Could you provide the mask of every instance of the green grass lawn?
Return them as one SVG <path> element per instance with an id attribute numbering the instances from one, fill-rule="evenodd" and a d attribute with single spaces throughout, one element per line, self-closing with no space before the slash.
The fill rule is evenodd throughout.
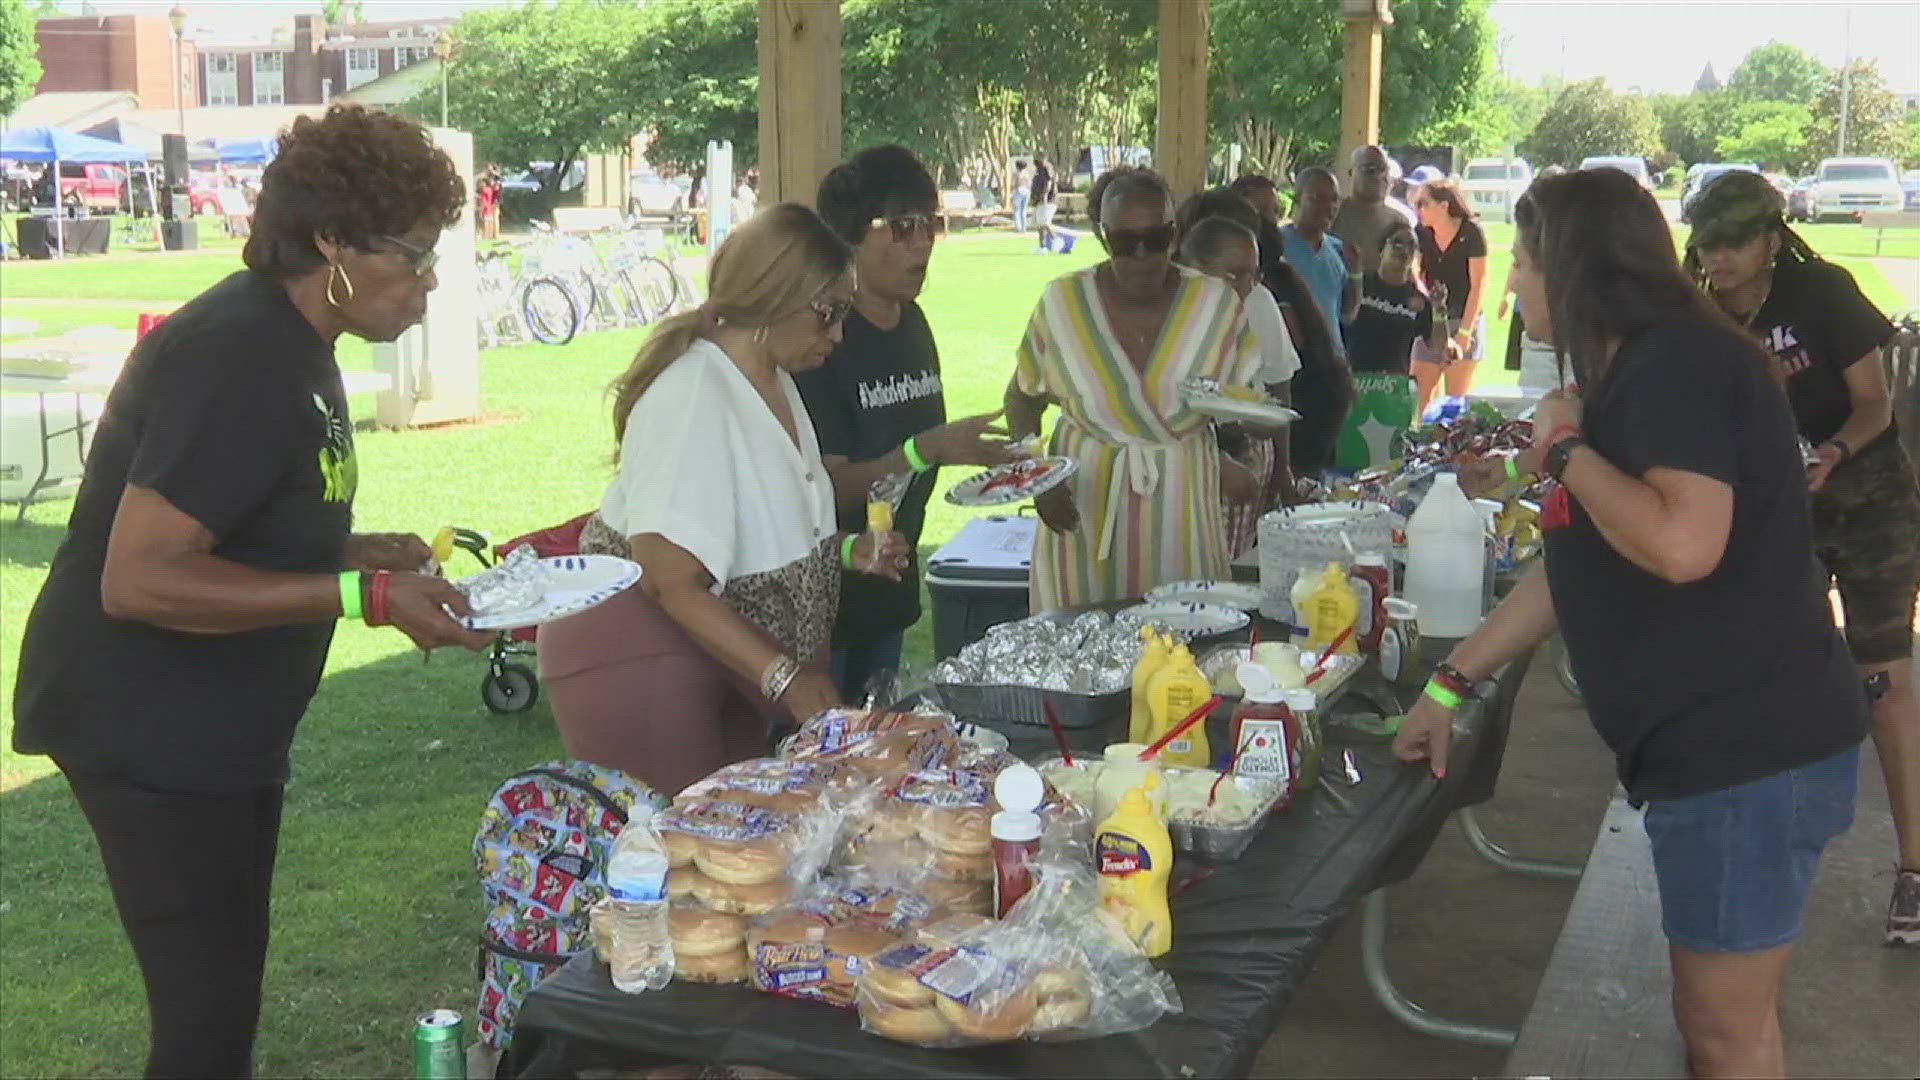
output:
<path id="1" fill-rule="evenodd" d="M 519 719 L 494 718 L 479 704 L 480 658 L 447 653 L 424 663 L 398 633 L 349 625 L 339 631 L 319 694 L 296 740 L 274 899 L 274 933 L 257 1059 L 261 1075 L 405 1075 L 411 1018 L 422 1009 L 447 1005 L 471 1014 L 475 937 L 483 913 L 468 851 L 481 806 L 500 778 L 561 752 L 544 704 Z M 637 330 L 584 335 L 566 348 L 519 346 L 481 353 L 485 422 L 435 431 L 362 432 L 358 526 L 430 533 L 444 522 L 472 526 L 499 539 L 560 521 L 593 507 L 610 473 L 611 431 L 603 389 L 642 340 Z M 117 925 L 89 833 L 49 762 L 0 749 L 0 1075 L 119 1076 L 137 1070 L 144 1051 L 144 1009 L 132 958 Z M 949 407 L 954 416 L 997 408 L 1030 307 L 1046 279 L 1099 257 L 1090 240 L 1069 257 L 1033 256 L 1025 239 L 1002 236 L 950 239 L 937 253 L 924 304 L 940 342 Z M 96 297 L 178 302 L 237 266 L 237 252 L 9 266 L 0 271 L 0 313 L 51 323 L 131 325 L 136 305 L 82 308 L 8 301 L 6 297 Z M 11 731 L 11 686 L 21 629 L 63 530 L 68 502 L 34 505 L 21 525 L 0 514 L 0 736 Z M 935 498 L 924 542 L 936 547 L 972 515 Z M 1870 263 L 1848 261 L 1870 295 L 1888 307 L 1902 306 Z M 1489 295 L 1504 281 L 1510 232 L 1495 225 Z M 930 652 L 926 619 L 909 640 L 909 656 L 924 663 Z M 1488 381 L 1511 379 L 1490 363 Z"/>

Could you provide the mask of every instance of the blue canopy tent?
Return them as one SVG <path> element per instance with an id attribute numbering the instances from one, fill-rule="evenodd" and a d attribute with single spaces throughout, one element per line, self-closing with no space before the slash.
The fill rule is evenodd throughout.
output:
<path id="1" fill-rule="evenodd" d="M 264 164 L 272 160 L 277 151 L 277 138 L 271 137 L 221 138 L 216 137 L 197 141 L 195 149 L 206 151 L 221 164 Z"/>
<path id="2" fill-rule="evenodd" d="M 49 163 L 52 176 L 55 207 L 55 240 L 63 258 L 65 235 L 59 195 L 60 165 L 64 163 L 111 163 L 124 164 L 144 161 L 147 155 L 137 148 L 113 141 L 77 134 L 53 126 L 33 126 L 0 132 L 0 159 Z"/>

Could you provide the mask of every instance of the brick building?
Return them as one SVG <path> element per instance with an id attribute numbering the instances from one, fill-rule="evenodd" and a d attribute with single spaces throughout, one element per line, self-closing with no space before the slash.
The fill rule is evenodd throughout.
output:
<path id="1" fill-rule="evenodd" d="M 176 40 L 165 14 L 120 15 L 42 18 L 34 26 L 42 74 L 35 92 L 120 91 L 134 93 L 145 108 L 179 106 L 173 83 L 176 60 Z M 193 42 L 187 39 L 179 49 L 185 68 L 186 104 L 193 105 L 198 93 L 197 66 Z"/>

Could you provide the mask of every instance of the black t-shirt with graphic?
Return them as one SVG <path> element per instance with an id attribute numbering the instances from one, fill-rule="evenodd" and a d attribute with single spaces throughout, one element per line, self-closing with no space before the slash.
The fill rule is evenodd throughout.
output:
<path id="1" fill-rule="evenodd" d="M 1561 490 L 1543 511 L 1547 570 L 1557 621 L 1594 725 L 1617 758 L 1620 779 L 1635 798 L 1674 798 L 1725 788 L 1830 757 L 1863 739 L 1869 719 L 1860 683 L 1827 604 L 1825 571 L 1815 559 L 1808 496 L 1788 403 L 1750 343 L 1701 312 L 1675 312 L 1623 344 L 1596 393 L 1589 394 L 1582 427 L 1592 449 L 1633 478 L 1659 467 L 1704 475 L 1733 487 L 1733 516 L 1725 550 L 1717 569 L 1699 581 L 1676 586 L 1638 567 L 1609 543 L 1581 504 Z"/>
<path id="2" fill-rule="evenodd" d="M 931 329 L 917 303 L 903 304 L 901 320 L 890 330 L 881 330 L 854 309 L 845 320 L 842 341 L 823 366 L 795 378 L 811 417 L 823 455 L 841 456 L 858 463 L 890 454 L 908 438 L 944 424 L 946 417 L 938 352 Z M 899 583 L 856 572 L 844 575 L 834 635 L 835 647 L 865 644 L 910 627 L 921 615 L 917 551 Z M 893 519 L 911 549 L 917 548 L 938 469 L 915 474 Z M 842 530 L 865 531 L 863 509 L 841 515 Z"/>
<path id="3" fill-rule="evenodd" d="M 351 423 L 332 347 L 315 332 L 275 281 L 241 270 L 183 306 L 137 344 L 105 404 L 62 544 L 24 630 L 15 700 L 15 749 L 48 754 L 70 769 L 120 775 L 158 789 L 211 792 L 243 790 L 285 781 L 289 744 L 322 674 L 334 627 L 333 621 L 284 625 L 231 634 L 193 634 L 106 616 L 101 603 L 101 581 L 108 540 L 125 486 L 151 488 L 212 533 L 215 557 L 275 571 L 338 572 L 342 564 L 357 477 Z"/>
<path id="4" fill-rule="evenodd" d="M 1345 336 L 1348 359 L 1355 372 L 1406 374 L 1410 373 L 1410 350 L 1414 340 L 1427 338 L 1433 330 L 1433 304 L 1411 280 L 1397 285 L 1385 281 L 1375 271 L 1364 278 L 1356 319 L 1346 327 Z"/>
<path id="5" fill-rule="evenodd" d="M 1417 229 L 1423 277 L 1430 291 L 1435 284 L 1445 284 L 1447 291 L 1447 316 L 1458 321 L 1464 314 L 1471 285 L 1469 260 L 1488 256 L 1488 248 L 1484 233 L 1476 220 L 1461 220 L 1454 240 L 1442 251 L 1432 229 L 1423 225 Z"/>
<path id="6" fill-rule="evenodd" d="M 1887 318 L 1861 293 L 1848 270 L 1826 261 L 1779 261 L 1769 295 L 1750 325 L 1783 373 L 1800 433 L 1816 446 L 1834 437 L 1852 413 L 1851 397 L 1845 381 L 1846 370 L 1892 337 L 1896 330 Z M 1868 445 L 1873 446 L 1899 438 L 1892 425 Z M 1856 455 L 1869 447 L 1852 447 Z"/>

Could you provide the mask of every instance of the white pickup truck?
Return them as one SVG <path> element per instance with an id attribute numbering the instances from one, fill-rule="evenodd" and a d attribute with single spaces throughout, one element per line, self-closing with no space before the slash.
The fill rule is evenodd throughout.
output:
<path id="1" fill-rule="evenodd" d="M 1469 161 L 1461 178 L 1460 188 L 1475 211 L 1485 217 L 1510 220 L 1513 206 L 1534 180 L 1534 169 L 1525 159 L 1482 158 Z"/>
<path id="2" fill-rule="evenodd" d="M 1816 222 L 1832 218 L 1859 219 L 1865 213 L 1881 211 L 1900 211 L 1904 204 L 1904 194 L 1894 164 L 1886 158 L 1829 158 L 1822 161 L 1816 171 L 1807 199 L 1808 217 Z"/>

